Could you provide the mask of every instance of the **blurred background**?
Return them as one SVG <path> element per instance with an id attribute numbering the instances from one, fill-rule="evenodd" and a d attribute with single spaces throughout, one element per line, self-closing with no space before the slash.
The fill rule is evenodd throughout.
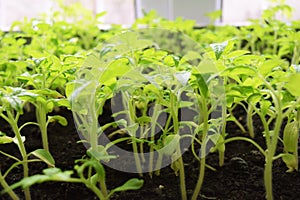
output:
<path id="1" fill-rule="evenodd" d="M 210 23 L 210 18 L 205 14 L 220 10 L 222 11 L 221 17 L 214 22 L 221 25 L 223 24 L 242 25 L 247 23 L 248 19 L 256 19 L 260 17 L 263 10 L 267 8 L 272 2 L 272 0 L 62 0 L 66 4 L 70 4 L 78 2 L 82 3 L 86 8 L 90 10 L 95 14 L 105 11 L 107 12 L 102 19 L 104 24 L 117 24 L 130 25 L 135 19 L 143 16 L 144 12 L 148 12 L 151 10 L 157 10 L 158 15 L 172 20 L 180 16 L 186 19 L 191 19 L 196 20 L 199 26 L 204 26 Z M 17 20 L 21 20 L 25 17 L 31 18 L 43 13 L 51 12 L 57 8 L 57 4 L 52 0 L 0 0 L 0 28 L 3 30 L 9 30 L 10 25 Z M 286 0 L 285 2 L 294 9 L 293 12 L 293 16 L 289 19 L 300 19 L 300 0 Z M 288 20 L 279 15 L 278 18 L 282 20 Z"/>

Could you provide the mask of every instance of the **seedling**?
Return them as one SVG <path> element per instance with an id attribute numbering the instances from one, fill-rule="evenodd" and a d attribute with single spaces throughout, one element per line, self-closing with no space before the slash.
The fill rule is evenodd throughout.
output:
<path id="1" fill-rule="evenodd" d="M 0 144 L 9 143 L 14 143 L 17 145 L 22 158 L 20 159 L 14 156 L 1 151 L 0 153 L 16 161 L 4 174 L 0 173 L 1 178 L 0 180 L 2 185 L 4 189 L 1 193 L 8 192 L 10 196 L 14 199 L 18 199 L 16 195 L 10 187 L 6 183 L 5 179 L 12 169 L 21 164 L 23 167 L 24 177 L 28 177 L 29 172 L 28 169 L 28 162 L 44 161 L 46 163 L 50 166 L 54 166 L 54 161 L 52 157 L 47 150 L 40 149 L 36 150 L 30 153 L 27 153 L 24 143 L 25 141 L 25 137 L 21 135 L 21 131 L 24 127 L 28 125 L 33 124 L 33 122 L 28 122 L 19 127 L 18 124 L 19 117 L 23 114 L 23 106 L 28 100 L 36 97 L 35 94 L 20 88 L 6 87 L 0 91 L 0 117 L 4 119 L 11 127 L 15 137 L 3 136 L 0 137 Z M 26 200 L 30 200 L 31 199 L 29 187 L 24 190 Z M 31 159 L 27 158 L 31 155 L 33 155 L 39 159 Z"/>
<path id="2" fill-rule="evenodd" d="M 236 140 L 244 140 L 250 142 L 255 145 L 266 158 L 266 161 L 264 175 L 264 180 L 267 194 L 266 199 L 273 199 L 272 192 L 272 164 L 274 160 L 283 157 L 283 159 L 287 164 L 290 171 L 298 168 L 294 153 L 297 146 L 298 126 L 297 121 L 289 123 L 286 126 L 284 136 L 285 151 L 290 148 L 292 155 L 288 154 L 280 154 L 276 157 L 275 152 L 277 147 L 278 139 L 280 135 L 280 130 L 284 119 L 297 111 L 295 110 L 299 105 L 300 100 L 298 96 L 299 94 L 298 88 L 294 86 L 299 84 L 298 79 L 299 74 L 295 72 L 295 68 L 291 67 L 287 69 L 287 73 L 282 73 L 281 68 L 286 67 L 286 65 L 280 65 L 276 68 L 272 68 L 271 62 L 265 61 L 270 65 L 268 66 L 263 64 L 257 69 L 253 67 L 249 67 L 243 68 L 243 70 L 247 69 L 247 74 L 262 81 L 262 87 L 259 87 L 255 93 L 249 93 L 246 100 L 252 107 L 254 111 L 261 119 L 264 129 L 264 135 L 266 142 L 267 149 L 264 150 L 252 140 L 242 137 L 232 138 L 225 140 L 225 143 Z M 270 130 L 271 124 L 274 120 L 274 128 Z M 275 59 L 273 62 L 277 63 Z M 240 73 L 244 73 L 245 72 L 240 71 Z M 238 68 L 234 69 L 238 71 Z M 243 91 L 241 87 L 241 91 Z"/>

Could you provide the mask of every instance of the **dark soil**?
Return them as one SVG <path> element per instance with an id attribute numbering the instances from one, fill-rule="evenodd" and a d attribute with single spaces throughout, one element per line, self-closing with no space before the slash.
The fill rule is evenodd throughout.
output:
<path id="1" fill-rule="evenodd" d="M 209 154 L 207 157 L 207 163 L 217 169 L 217 171 L 213 171 L 207 168 L 203 187 L 199 199 L 239 199 L 237 200 L 246 199 L 252 200 L 257 199 L 265 199 L 265 193 L 263 180 L 264 158 L 254 146 L 249 143 L 238 141 L 226 144 L 226 152 L 225 163 L 223 167 L 218 167 L 218 154 Z M 48 127 L 49 134 L 50 150 L 56 162 L 56 167 L 66 170 L 73 170 L 75 160 L 80 158 L 85 155 L 86 149 L 81 143 L 77 143 L 79 138 L 73 123 L 71 111 L 63 110 L 58 113 L 68 118 L 69 124 L 67 127 L 63 127 L 58 124 L 53 124 Z M 161 175 L 150 178 L 148 174 L 143 175 L 144 185 L 139 191 L 128 191 L 115 194 L 112 199 L 119 200 L 132 199 L 142 199 L 146 200 L 161 199 L 180 199 L 179 177 L 175 176 L 174 171 L 169 167 L 161 169 Z M 80 184 L 60 182 L 47 182 L 31 187 L 32 199 L 35 200 L 78 200 L 98 199 L 88 188 Z M 286 173 L 287 168 L 279 158 L 273 165 L 273 184 L 274 198 L 280 200 L 294 200 L 299 199 L 300 193 L 300 172 Z M 199 164 L 189 150 L 183 154 L 185 165 L 187 193 L 190 199 L 198 177 Z M 106 167 L 107 181 L 107 187 L 110 189 L 118 186 L 125 182 L 129 179 L 134 177 L 139 178 L 137 174 L 126 173 L 114 170 Z M 41 139 L 38 127 L 31 126 L 24 129 L 22 134 L 26 136 L 26 147 L 29 152 L 41 147 Z M 6 180 L 10 184 L 22 179 L 22 168 L 20 167 L 14 169 Z M 0 145 L 0 150 L 19 157 L 16 145 L 11 144 Z M 14 161 L 0 154 L 0 168 L 3 173 Z M 38 174 L 47 166 L 42 163 L 30 163 L 30 174 Z M 258 119 L 255 119 L 255 124 L 257 136 L 255 140 L 264 147 L 264 138 L 260 135 L 262 128 Z M 227 129 L 229 137 L 242 135 L 235 124 L 229 123 Z M 27 113 L 20 119 L 20 125 L 26 121 L 35 121 L 34 113 Z M 0 130 L 7 133 L 11 133 L 9 126 L 0 118 Z M 235 112 L 242 124 L 245 124 L 244 113 L 240 111 Z M 20 198 L 24 199 L 21 189 L 17 189 L 16 191 Z M 7 195 L 3 195 L 0 199 L 10 199 Z M 283 151 L 279 144 L 278 152 Z"/>

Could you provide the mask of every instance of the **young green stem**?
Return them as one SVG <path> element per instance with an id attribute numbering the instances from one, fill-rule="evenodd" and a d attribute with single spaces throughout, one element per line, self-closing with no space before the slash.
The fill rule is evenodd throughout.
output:
<path id="1" fill-rule="evenodd" d="M 256 50 L 255 40 L 256 42 L 256 37 L 253 36 L 251 39 L 251 51 L 254 55 Z"/>
<path id="2" fill-rule="evenodd" d="M 239 136 L 235 137 L 229 138 L 224 141 L 224 144 L 234 141 L 244 141 L 248 142 L 252 144 L 265 156 L 266 156 L 266 154 L 263 148 L 260 148 L 262 147 L 258 145 L 260 144 L 258 144 L 253 140 L 249 138 L 243 137 L 237 137 Z"/>
<path id="3" fill-rule="evenodd" d="M 22 165 L 23 165 L 23 177 L 25 178 L 29 176 L 29 172 L 27 158 L 27 154 L 25 146 L 22 140 L 22 137 L 18 127 L 16 119 L 13 117 L 12 113 L 8 111 L 7 114 L 8 117 L 6 118 L 8 121 L 8 122 L 12 128 L 15 135 L 17 139 L 18 145 L 23 161 L 24 161 Z M 30 200 L 31 198 L 30 191 L 29 187 L 24 189 L 25 198 L 26 200 Z"/>
<path id="4" fill-rule="evenodd" d="M 48 137 L 47 132 L 47 128 L 46 109 L 45 111 L 46 107 L 43 103 L 38 102 L 37 104 L 36 111 L 36 118 L 40 128 L 42 139 L 43 148 L 48 151 L 49 151 Z"/>
<path id="5" fill-rule="evenodd" d="M 250 104 L 248 104 L 247 115 L 247 125 L 249 134 L 251 138 L 254 138 L 255 136 L 253 124 L 253 112 L 254 110 L 252 105 Z"/>
<path id="6" fill-rule="evenodd" d="M 184 164 L 181 154 L 180 143 L 178 146 L 177 144 L 176 150 L 178 157 L 179 155 L 178 161 L 180 170 L 179 168 L 180 187 L 181 191 L 181 198 L 182 200 L 186 200 L 187 199 L 186 188 L 185 181 L 185 177 Z"/>
<path id="7" fill-rule="evenodd" d="M 103 194 L 103 196 L 107 197 L 108 195 L 107 187 L 104 179 L 103 181 L 101 178 L 99 178 L 99 182 L 102 194 Z"/>
<path id="8" fill-rule="evenodd" d="M 278 37 L 278 31 L 276 30 L 274 30 L 274 38 L 273 42 L 274 40 L 273 51 L 273 55 L 277 55 L 277 51 L 278 45 L 277 41 Z"/>
<path id="9" fill-rule="evenodd" d="M 139 144 L 140 148 L 138 149 L 140 149 L 141 161 L 143 164 L 145 162 L 144 149 L 144 143 L 142 140 Z M 146 130 L 145 125 L 143 122 L 140 126 L 140 134 L 143 135 L 145 130 Z"/>
<path id="10" fill-rule="evenodd" d="M 176 148 L 177 157 L 178 157 L 179 168 L 180 184 L 181 194 L 181 198 L 182 200 L 186 200 L 187 198 L 185 181 L 185 177 L 184 164 L 181 154 L 180 141 Z M 173 122 L 174 132 L 175 134 L 179 134 L 179 130 L 178 111 L 178 104 L 177 99 L 174 93 L 171 93 L 170 96 L 170 113 L 172 117 Z"/>
<path id="11" fill-rule="evenodd" d="M 200 163 L 199 174 L 198 178 L 197 183 L 192 196 L 192 200 L 197 200 L 197 198 L 201 190 L 204 179 L 206 162 L 206 148 L 208 129 L 208 113 L 207 104 L 205 98 L 201 97 L 199 97 L 200 107 L 202 111 L 202 113 L 201 113 L 204 119 L 203 124 L 202 142 L 200 154 Z"/>
<path id="12" fill-rule="evenodd" d="M 158 104 L 155 104 L 153 113 L 151 126 L 150 139 L 151 142 L 149 156 L 149 173 L 150 177 L 152 177 L 153 171 L 153 165 L 154 153 L 155 137 L 155 132 L 156 124 L 159 114 L 158 110 L 159 108 Z"/>
<path id="13" fill-rule="evenodd" d="M 297 65 L 299 63 L 299 59 L 300 55 L 298 51 L 299 47 L 298 49 L 298 43 L 296 43 L 293 50 L 293 56 L 291 61 L 291 65 Z"/>
<path id="14" fill-rule="evenodd" d="M 142 172 L 142 168 L 140 158 L 138 153 L 138 149 L 136 141 L 136 138 L 134 137 L 132 137 L 132 146 L 134 154 L 135 162 L 138 174 L 140 175 L 138 176 L 143 176 Z"/>
<path id="15" fill-rule="evenodd" d="M 223 137 L 223 140 L 225 140 L 226 134 L 226 126 L 227 120 L 226 118 L 227 114 L 227 110 L 225 105 L 223 105 L 222 108 L 222 122 L 221 137 Z M 219 166 L 223 166 L 224 164 L 225 155 L 225 151 L 218 151 L 219 155 Z"/>
<path id="16" fill-rule="evenodd" d="M 0 170 L 0 183 L 5 191 L 6 189 L 8 194 L 13 200 L 19 200 L 19 198 L 13 190 L 11 189 L 10 188 L 6 181 L 5 180 L 5 179 L 2 174 Z"/>
<path id="17" fill-rule="evenodd" d="M 275 91 L 269 82 L 268 82 L 263 78 L 261 79 L 265 82 L 266 86 L 269 90 L 271 96 L 274 103 L 274 106 L 277 112 L 277 116 L 276 117 L 274 130 L 272 135 L 268 132 L 267 131 L 265 135 L 267 142 L 267 146 L 265 162 L 264 177 L 264 181 L 266 192 L 266 198 L 269 200 L 273 200 L 272 185 L 272 173 L 273 159 L 275 155 L 276 150 L 279 136 L 284 114 L 283 113 L 282 109 L 281 94 L 281 88 L 279 85 L 278 90 Z"/>
<path id="18" fill-rule="evenodd" d="M 107 200 L 106 196 L 103 194 L 101 190 L 94 185 L 89 182 L 91 181 L 85 180 L 82 182 L 95 193 L 100 200 Z"/>
<path id="19" fill-rule="evenodd" d="M 89 135 L 89 141 L 91 145 L 91 149 L 97 150 L 98 142 L 98 119 L 97 110 L 92 106 L 90 108 L 90 109 L 92 120 L 90 125 L 89 123 L 90 128 Z M 92 105 L 95 105 L 93 104 L 96 100 L 95 99 L 95 96 L 92 97 L 91 105 Z M 87 126 L 86 128 L 88 128 Z"/>
<path id="20" fill-rule="evenodd" d="M 231 110 L 230 112 L 229 110 L 230 116 L 232 116 L 233 120 L 234 123 L 239 127 L 242 132 L 242 133 L 246 133 L 247 132 L 243 125 L 239 122 L 233 114 Z"/>
<path id="21" fill-rule="evenodd" d="M 129 98 L 126 94 L 123 93 L 123 104 L 125 109 L 126 107 L 129 112 L 128 115 L 129 121 L 128 125 L 130 126 L 135 125 L 136 113 L 135 106 L 133 100 Z M 135 161 L 137 171 L 139 175 L 139 176 L 143 176 L 142 172 L 142 168 L 140 158 L 138 153 L 137 140 L 136 135 L 136 131 L 135 133 L 131 133 L 132 139 L 132 145 Z"/>
<path id="22" fill-rule="evenodd" d="M 163 155 L 164 154 L 158 151 L 158 157 L 155 167 L 155 169 L 158 169 L 155 171 L 155 175 L 158 176 L 160 175 L 160 170 L 162 163 Z"/>

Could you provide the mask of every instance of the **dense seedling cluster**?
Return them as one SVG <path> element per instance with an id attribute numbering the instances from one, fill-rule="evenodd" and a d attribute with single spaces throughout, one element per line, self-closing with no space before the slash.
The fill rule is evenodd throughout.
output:
<path id="1" fill-rule="evenodd" d="M 219 155 L 219 166 L 223 166 L 227 143 L 242 140 L 253 144 L 265 158 L 264 180 L 267 200 L 273 199 L 272 188 L 272 162 L 277 159 L 282 159 L 291 173 L 298 170 L 298 155 L 300 112 L 300 20 L 287 23 L 275 19 L 277 12 L 291 13 L 291 8 L 283 4 L 279 4 L 264 11 L 261 19 L 251 21 L 250 25 L 241 27 L 227 26 L 210 26 L 196 29 L 194 21 L 179 18 L 172 22 L 159 17 L 153 12 L 136 21 L 129 30 L 116 25 L 105 31 L 100 31 L 98 18 L 103 14 L 94 16 L 77 5 L 67 7 L 61 5 L 62 10 L 47 17 L 19 22 L 12 26 L 19 31 L 0 32 L 0 116 L 11 128 L 11 132 L 0 132 L 0 145 L 4 147 L 0 153 L 14 160 L 14 164 L 5 169 L 0 168 L 1 195 L 8 195 L 13 199 L 19 199 L 14 190 L 19 187 L 23 187 L 26 200 L 31 199 L 30 186 L 47 181 L 60 181 L 82 183 L 101 199 L 108 199 L 116 192 L 141 189 L 144 180 L 131 179 L 119 187 L 112 189 L 106 187 L 106 176 L 103 162 L 111 162 L 119 156 L 111 153 L 110 149 L 119 143 L 126 141 L 134 154 L 134 164 L 136 172 L 141 176 L 159 176 L 164 158 L 171 159 L 170 166 L 180 178 L 181 199 L 187 199 L 183 156 L 182 151 L 190 150 L 199 162 L 199 175 L 191 199 L 196 200 L 201 192 L 206 168 L 216 170 L 206 163 L 205 156 L 216 151 Z M 69 123 L 63 116 L 49 114 L 64 107 L 75 112 L 74 119 L 82 136 L 82 141 L 88 148 L 86 154 L 74 164 L 74 171 L 64 171 L 55 167 L 55 162 L 49 149 L 47 128 L 50 123 L 57 122 L 64 126 Z M 22 133 L 23 128 L 29 125 L 36 125 L 40 130 L 43 148 L 28 152 L 25 146 L 26 140 Z M 116 120 L 98 127 L 98 119 L 102 116 L 106 102 L 120 104 L 120 109 L 112 115 Z M 40 173 L 29 177 L 28 162 L 44 162 L 49 166 Z M 13 169 L 21 165 L 23 170 L 23 178 L 10 185 L 5 181 Z M 226 124 L 230 121 L 236 123 L 244 135 L 233 138 L 226 130 Z M 247 125 L 245 128 L 233 114 L 236 107 L 244 109 L 247 114 Z M 35 112 L 36 121 L 30 121 L 20 124 L 19 120 L 26 112 Z M 263 132 L 255 132 L 253 125 L 253 116 L 258 116 L 263 126 Z M 14 155 L 4 152 L 7 143 L 14 143 L 18 152 Z M 140 27 L 154 28 L 155 37 L 147 37 Z M 257 135 L 263 135 L 265 139 L 265 146 L 261 146 L 254 141 Z M 98 142 L 104 134 L 111 139 L 109 143 L 103 144 Z M 282 143 L 284 147 L 282 153 L 277 151 L 278 143 Z M 89 91 L 94 91 L 94 98 L 85 98 Z M 188 141 L 188 149 L 183 150 L 180 146 Z M 191 46 L 188 41 L 193 41 L 197 47 Z M 74 13 L 83 13 L 78 18 Z M 190 117 L 181 116 L 188 112 Z M 164 125 L 160 120 L 165 117 Z M 142 156 L 148 151 L 147 157 Z M 145 168 L 148 173 L 143 173 Z"/>

